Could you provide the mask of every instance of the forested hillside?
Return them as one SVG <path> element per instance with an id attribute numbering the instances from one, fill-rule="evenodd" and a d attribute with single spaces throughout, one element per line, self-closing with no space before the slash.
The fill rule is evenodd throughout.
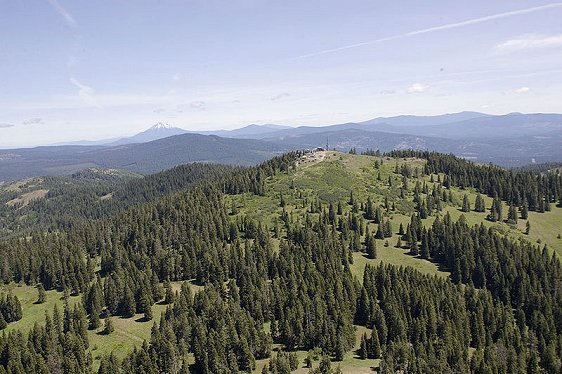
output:
<path id="1" fill-rule="evenodd" d="M 0 306 L 0 373 L 224 373 L 252 371 L 266 373 L 311 372 L 326 373 L 337 372 L 426 373 L 556 373 L 562 371 L 562 269 L 561 265 L 562 177 L 559 172 L 508 171 L 494 166 L 480 166 L 448 155 L 408 151 L 359 155 L 325 151 L 313 153 L 293 152 L 248 169 L 190 165 L 145 178 L 95 185 L 88 191 L 77 185 L 75 193 L 48 195 L 20 207 L 21 213 L 3 213 L 5 230 L 14 230 L 0 242 L 0 278 L 3 283 Z M 20 236 L 14 223 L 36 214 Z"/>
<path id="2" fill-rule="evenodd" d="M 154 200 L 159 197 L 176 192 L 196 182 L 204 180 L 208 182 L 217 181 L 241 168 L 217 164 L 202 164 L 194 163 L 177 166 L 171 169 L 144 177 L 140 175 L 120 170 L 91 168 L 77 172 L 68 177 L 42 177 L 13 182 L 0 188 L 0 232 L 6 235 L 29 230 L 33 228 L 67 229 L 81 222 L 104 217 L 124 210 L 129 207 Z"/>

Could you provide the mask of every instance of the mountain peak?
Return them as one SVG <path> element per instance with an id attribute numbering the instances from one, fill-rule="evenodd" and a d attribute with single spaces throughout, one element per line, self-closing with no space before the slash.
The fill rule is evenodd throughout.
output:
<path id="1" fill-rule="evenodd" d="M 155 130 L 166 129 L 170 129 L 174 128 L 174 127 L 168 124 L 165 124 L 161 122 L 159 122 L 157 123 L 151 127 L 150 128 L 149 130 Z"/>

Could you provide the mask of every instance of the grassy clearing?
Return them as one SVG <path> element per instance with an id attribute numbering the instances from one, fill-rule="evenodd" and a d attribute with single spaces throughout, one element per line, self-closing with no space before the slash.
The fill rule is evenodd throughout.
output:
<path id="1" fill-rule="evenodd" d="M 63 293 L 55 291 L 46 291 L 47 297 L 46 302 L 42 304 L 37 304 L 38 296 L 38 292 L 36 288 L 31 286 L 11 284 L 0 286 L 0 291 L 5 292 L 11 291 L 13 295 L 17 296 L 21 304 L 23 313 L 22 319 L 14 323 L 10 323 L 4 331 L 9 332 L 17 329 L 18 330 L 28 331 L 37 323 L 43 324 L 45 320 L 45 316 L 46 312 L 52 313 L 56 304 L 61 314 L 63 310 Z M 70 304 L 73 305 L 82 299 L 78 296 L 70 296 Z"/>
<path id="2" fill-rule="evenodd" d="M 361 374 L 365 373 L 373 373 L 375 369 L 379 367 L 380 359 L 367 359 L 363 360 L 359 358 L 356 352 L 359 349 L 361 336 L 365 333 L 370 337 L 371 330 L 362 326 L 355 326 L 356 343 L 354 348 L 344 356 L 344 359 L 340 362 L 332 361 L 332 368 L 340 367 L 343 373 L 357 373 Z M 300 350 L 296 352 L 299 362 L 299 368 L 295 371 L 293 373 L 301 374 L 308 373 L 310 369 L 305 367 L 305 359 L 309 351 Z M 260 373 L 264 366 L 268 364 L 269 360 L 270 359 L 256 360 L 256 369 L 252 372 L 256 373 Z M 272 356 L 276 349 L 282 349 L 282 346 L 274 343 Z M 318 367 L 320 361 L 313 361 L 313 368 Z"/>
<path id="3" fill-rule="evenodd" d="M 143 321 L 143 314 L 138 314 L 131 318 L 111 317 L 115 331 L 109 335 L 102 335 L 103 326 L 96 330 L 88 330 L 88 337 L 90 344 L 90 351 L 94 360 L 93 366 L 96 371 L 99 366 L 101 356 L 113 352 L 117 357 L 122 358 L 136 346 L 140 346 L 144 340 L 149 340 L 152 326 L 155 321 L 159 321 L 161 314 L 166 309 L 167 305 L 155 304 L 152 308 L 154 319 L 150 321 Z M 0 286 L 0 292 L 12 292 L 21 302 L 23 315 L 22 319 L 9 325 L 3 332 L 7 333 L 14 330 L 19 330 L 25 332 L 29 331 L 35 323 L 44 324 L 46 312 L 51 314 L 56 304 L 61 314 L 64 307 L 63 293 L 52 290 L 46 292 L 47 297 L 45 303 L 37 304 L 38 294 L 37 289 L 32 286 L 11 284 Z M 71 306 L 81 301 L 81 296 L 71 296 L 69 300 Z M 197 292 L 203 287 L 189 283 L 193 293 Z M 182 287 L 180 282 L 173 282 L 172 286 L 174 290 L 178 290 Z"/>
<path id="4" fill-rule="evenodd" d="M 100 329 L 93 331 L 89 331 L 90 350 L 94 359 L 94 369 L 99 366 L 101 356 L 113 352 L 117 357 L 122 358 L 136 346 L 142 345 L 143 341 L 150 339 L 151 329 L 155 321 L 159 321 L 161 314 L 166 309 L 167 305 L 154 304 L 152 308 L 154 319 L 151 321 L 143 321 L 143 314 L 138 314 L 131 318 L 111 317 L 115 330 L 114 332 L 108 335 L 100 334 L 103 329 L 103 325 Z"/>
<path id="5" fill-rule="evenodd" d="M 559 256 L 562 256 L 562 229 L 562 208 L 556 207 L 553 203 L 551 206 L 551 212 L 541 213 L 529 212 L 529 220 L 531 225 L 531 229 L 528 238 L 535 243 L 547 244 L 549 248 L 553 249 Z M 526 221 L 520 220 L 518 222 L 518 228 L 522 233 L 525 229 Z"/>
<path id="6" fill-rule="evenodd" d="M 50 190 L 42 189 L 38 189 L 40 190 L 36 190 L 26 193 L 22 194 L 19 198 L 12 199 L 5 204 L 11 207 L 17 205 L 21 205 L 21 207 L 25 207 L 26 206 L 32 201 L 44 198 Z"/>
<path id="7" fill-rule="evenodd" d="M 529 235 L 525 234 L 527 220 L 525 220 L 519 217 L 517 225 L 511 225 L 504 222 L 491 222 L 486 219 L 489 210 L 483 213 L 473 212 L 461 212 L 459 207 L 449 206 L 444 209 L 445 212 L 449 212 L 454 220 L 464 215 L 468 224 L 471 225 L 483 224 L 487 227 L 493 227 L 500 232 L 509 237 L 516 240 L 522 239 L 527 240 L 536 245 L 546 245 L 558 255 L 562 257 L 562 239 L 558 238 L 558 234 L 562 236 L 562 208 L 557 207 L 556 204 L 551 204 L 551 211 L 543 213 L 534 212 L 530 211 L 528 219 L 531 225 L 531 229 Z M 457 188 L 452 189 L 456 199 L 460 202 L 465 194 L 468 194 L 472 209 L 473 208 L 477 193 L 473 190 L 461 190 Z M 482 195 L 487 208 L 491 207 L 492 201 L 490 197 Z M 502 207 L 504 218 L 507 214 L 509 207 L 505 202 Z"/>

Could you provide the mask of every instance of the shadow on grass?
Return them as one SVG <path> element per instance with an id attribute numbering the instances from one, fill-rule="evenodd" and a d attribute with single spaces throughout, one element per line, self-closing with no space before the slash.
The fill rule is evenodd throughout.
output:
<path id="1" fill-rule="evenodd" d="M 421 255 L 408 251 L 409 252 L 405 252 L 405 254 L 421 261 L 427 261 L 431 263 L 436 265 L 439 271 L 444 272 L 449 272 L 450 274 L 450 269 L 443 264 L 431 258 L 427 259 L 421 257 Z M 405 248 L 403 249 L 407 249 L 409 248 Z"/>

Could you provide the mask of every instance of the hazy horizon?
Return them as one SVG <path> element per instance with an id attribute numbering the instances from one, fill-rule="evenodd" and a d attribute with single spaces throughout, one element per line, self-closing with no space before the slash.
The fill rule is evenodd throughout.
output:
<path id="1" fill-rule="evenodd" d="M 345 2 L 327 1 L 268 3 L 249 1 L 212 2 L 126 3 L 107 1 L 87 3 L 58 0 L 44 0 L 32 6 L 17 2 L 2 2 L 0 12 L 9 16 L 1 25 L 3 49 L 0 53 L 0 148 L 25 147 L 81 140 L 95 140 L 134 135 L 159 121 L 191 131 L 233 129 L 255 123 L 317 126 L 399 115 L 434 115 L 467 111 L 503 114 L 514 112 L 562 112 L 562 23 L 562 2 L 516 1 L 505 3 L 474 2 L 461 5 L 444 1 L 423 4 L 413 1 L 397 4 L 360 1 Z"/>
<path id="2" fill-rule="evenodd" d="M 28 146 L 25 145 L 8 147 L 0 145 L 0 149 L 9 149 L 28 148 L 48 146 L 70 145 L 73 143 L 89 142 L 112 141 L 128 138 L 150 129 L 158 124 L 162 124 L 188 131 L 194 133 L 214 132 L 223 131 L 231 131 L 255 125 L 260 126 L 275 125 L 296 128 L 304 126 L 317 127 L 336 125 L 347 123 L 359 123 L 370 120 L 381 118 L 388 118 L 406 116 L 417 116 L 422 117 L 426 115 L 402 114 L 394 116 L 371 117 L 359 120 L 340 123 L 310 124 L 254 123 L 250 123 L 239 126 L 234 126 L 220 127 L 211 129 L 201 128 L 188 128 L 185 126 L 172 124 L 165 121 L 159 121 L 149 124 L 135 132 L 119 134 L 113 137 L 104 137 L 84 138 L 70 139 L 58 142 L 39 144 Z M 513 114 L 523 114 L 527 115 L 534 114 L 562 114 L 551 112 L 538 112 L 530 113 L 514 112 L 494 114 L 478 111 L 481 115 L 490 115 L 499 116 Z M 432 115 L 427 115 L 428 117 L 446 115 L 452 115 L 471 111 L 460 111 L 462 112 L 443 113 Z"/>

